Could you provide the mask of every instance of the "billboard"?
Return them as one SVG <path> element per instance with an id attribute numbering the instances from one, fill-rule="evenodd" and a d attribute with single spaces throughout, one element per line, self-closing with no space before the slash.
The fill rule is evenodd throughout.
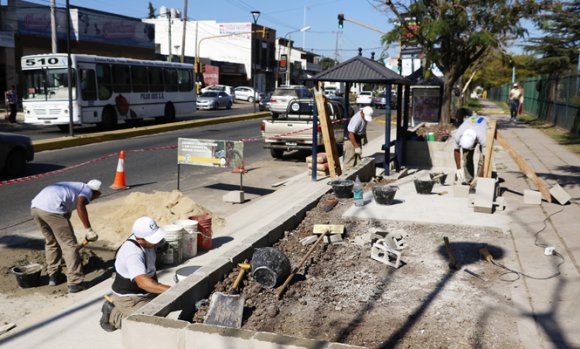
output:
<path id="1" fill-rule="evenodd" d="M 178 164 L 194 165 L 235 169 L 238 168 L 243 168 L 243 141 L 235 141 L 200 139 L 178 138 Z"/>

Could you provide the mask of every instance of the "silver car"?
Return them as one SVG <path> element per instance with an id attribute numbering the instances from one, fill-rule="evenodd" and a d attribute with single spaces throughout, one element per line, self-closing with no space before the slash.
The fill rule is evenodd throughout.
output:
<path id="1" fill-rule="evenodd" d="M 231 109 L 233 102 L 233 97 L 225 92 L 208 91 L 201 94 L 197 99 L 197 109 L 214 110 L 222 107 L 227 109 Z"/>
<path id="2" fill-rule="evenodd" d="M 277 118 L 279 114 L 286 114 L 287 112 L 288 105 L 290 101 L 302 98 L 312 98 L 313 96 L 311 92 L 307 87 L 300 85 L 292 85 L 290 86 L 281 86 L 275 89 L 270 99 L 270 110 L 272 114 L 272 117 Z"/>
<path id="3" fill-rule="evenodd" d="M 34 157 L 34 150 L 30 139 L 28 136 L 6 133 L 0 133 L 0 176 L 4 177 L 13 178 L 23 176 L 25 173 L 27 162 L 32 161 Z"/>

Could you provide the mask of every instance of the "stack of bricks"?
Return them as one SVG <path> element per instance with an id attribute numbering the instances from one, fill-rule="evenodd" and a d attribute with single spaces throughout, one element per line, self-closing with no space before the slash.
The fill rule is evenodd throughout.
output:
<path id="1" fill-rule="evenodd" d="M 326 153 L 318 153 L 317 155 L 316 168 L 317 172 L 317 176 L 326 176 L 330 175 L 328 162 L 327 161 L 327 157 Z M 307 165 L 309 170 L 313 169 L 312 168 L 312 156 L 308 156 L 306 159 Z"/>

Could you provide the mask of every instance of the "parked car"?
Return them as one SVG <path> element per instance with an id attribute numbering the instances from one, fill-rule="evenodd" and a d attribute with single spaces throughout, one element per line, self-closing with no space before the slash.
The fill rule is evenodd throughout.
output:
<path id="1" fill-rule="evenodd" d="M 213 91 L 211 92 L 224 92 L 233 97 L 234 95 L 234 90 L 232 86 L 226 85 L 210 85 L 203 88 L 201 89 L 201 93 Z"/>
<path id="2" fill-rule="evenodd" d="M 34 151 L 31 140 L 29 137 L 22 135 L 7 133 L 0 133 L 0 176 L 2 177 L 13 178 L 23 176 L 25 173 L 27 162 L 33 161 L 34 155 Z"/>
<path id="3" fill-rule="evenodd" d="M 308 88 L 302 85 L 291 85 L 287 86 L 280 86 L 274 90 L 270 99 L 270 109 L 273 118 L 277 118 L 281 114 L 286 114 L 288 106 L 290 101 L 297 99 L 304 98 L 312 98 L 312 93 L 308 89 Z"/>
<path id="4" fill-rule="evenodd" d="M 372 100 L 373 96 L 372 91 L 361 91 L 357 97 L 356 100 L 356 104 L 360 106 L 366 105 L 370 105 L 372 102 Z"/>
<path id="5" fill-rule="evenodd" d="M 260 101 L 260 92 L 255 90 L 251 87 L 243 86 L 239 86 L 235 88 L 234 89 L 234 98 L 237 100 L 242 100 L 250 102 L 259 101 Z"/>
<path id="6" fill-rule="evenodd" d="M 261 97 L 259 104 L 259 110 L 262 111 L 270 110 L 270 101 L 272 94 L 272 92 L 268 92 Z"/>
<path id="7" fill-rule="evenodd" d="M 233 97 L 225 92 L 207 91 L 209 92 L 203 92 L 197 99 L 197 109 L 204 109 L 206 110 L 213 109 L 213 110 L 224 107 L 227 109 L 231 109 L 233 102 Z"/>

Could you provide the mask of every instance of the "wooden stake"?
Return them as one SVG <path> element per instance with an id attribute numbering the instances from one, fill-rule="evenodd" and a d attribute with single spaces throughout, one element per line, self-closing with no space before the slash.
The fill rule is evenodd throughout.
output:
<path id="1" fill-rule="evenodd" d="M 330 174 L 331 178 L 335 179 L 342 174 L 335 137 L 334 135 L 332 122 L 329 117 L 328 108 L 324 95 L 319 90 L 315 94 L 316 103 L 318 114 L 318 118 L 320 123 L 323 139 L 325 151 L 327 155 L 327 161 L 329 165 Z M 316 125 L 312 126 L 316 128 Z"/>
<path id="2" fill-rule="evenodd" d="M 495 135 L 496 135 L 496 120 L 488 120 L 488 128 L 486 142 L 486 150 L 484 160 L 484 168 L 483 177 L 487 178 L 491 178 L 492 171 L 491 167 L 492 163 L 493 148 Z"/>

